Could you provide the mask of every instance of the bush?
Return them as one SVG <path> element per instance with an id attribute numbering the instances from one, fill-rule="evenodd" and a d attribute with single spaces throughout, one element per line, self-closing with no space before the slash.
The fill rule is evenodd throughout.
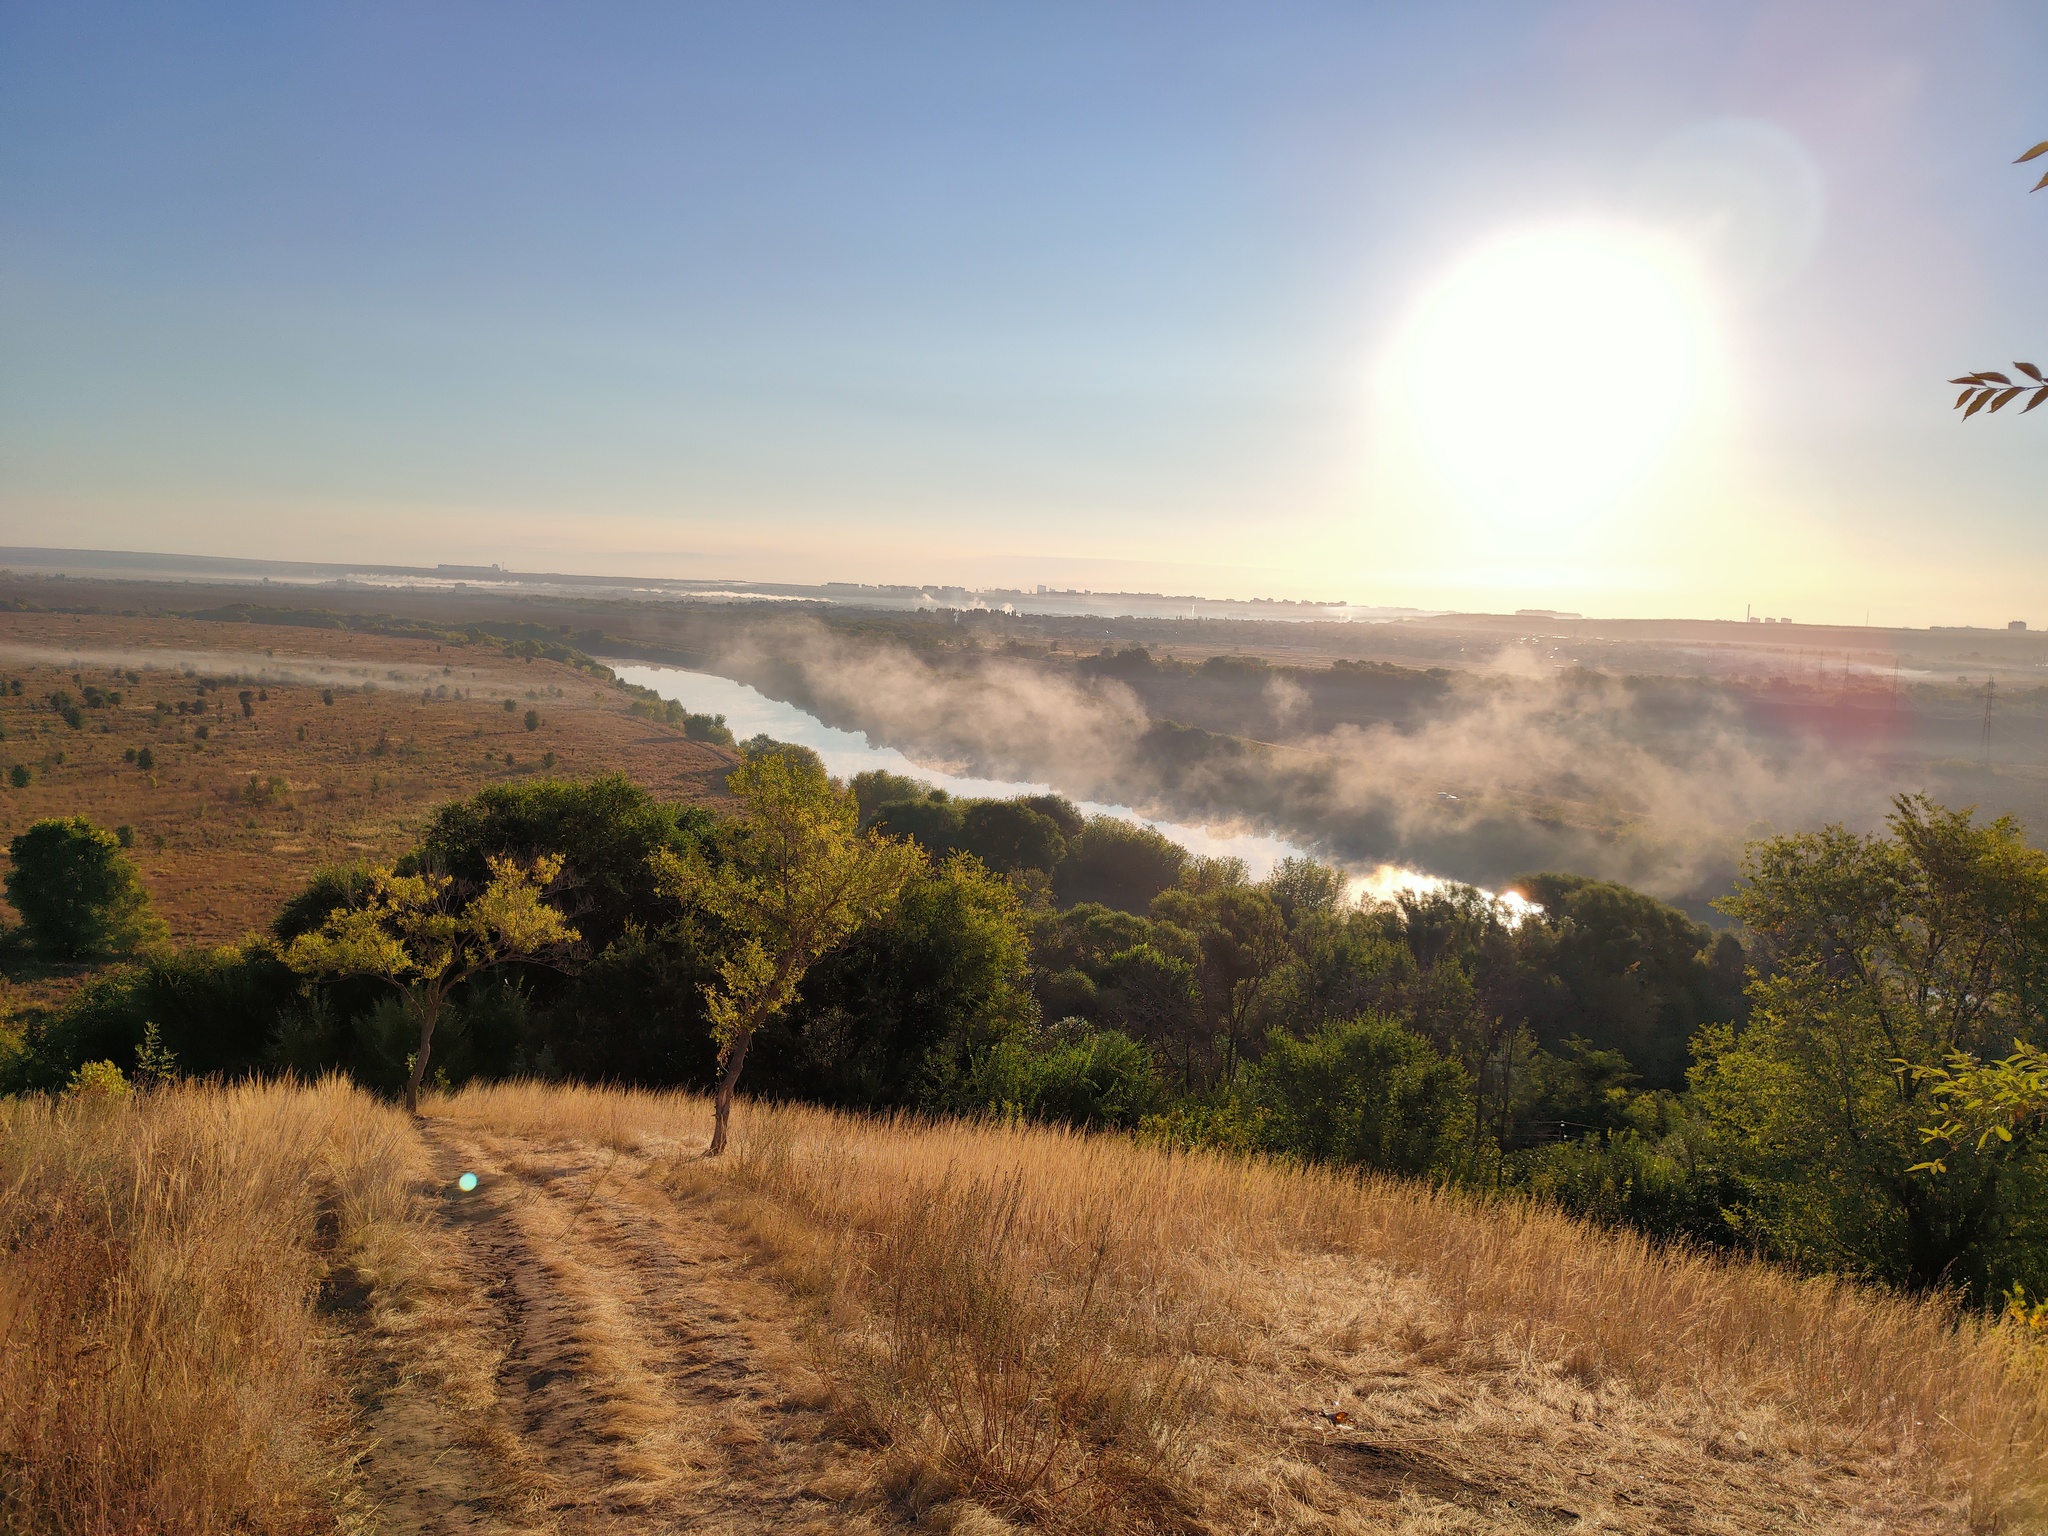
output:
<path id="1" fill-rule="evenodd" d="M 5 877 L 5 888 L 37 950 L 56 958 L 74 960 L 127 952 L 162 936 L 163 927 L 150 911 L 148 896 L 132 863 L 123 856 L 116 836 L 82 817 L 39 821 L 10 842 L 11 868 Z"/>
<path id="2" fill-rule="evenodd" d="M 1736 1236 L 1722 1212 L 1740 1202 L 1740 1189 L 1721 1169 L 1697 1157 L 1682 1136 L 1654 1142 L 1631 1128 L 1611 1137 L 1588 1137 L 1519 1153 L 1510 1158 L 1507 1171 L 1510 1181 L 1542 1200 L 1603 1225 L 1627 1225 L 1656 1237 L 1726 1244 Z"/>
<path id="3" fill-rule="evenodd" d="M 1303 1041 L 1276 1032 L 1262 1061 L 1243 1076 L 1242 1095 L 1258 1116 L 1260 1145 L 1315 1162 L 1332 1162 L 1408 1174 L 1445 1170 L 1462 1144 L 1461 1132 L 1470 1104 L 1468 1079 L 1461 1065 L 1438 1054 L 1426 1041 L 1391 1020 L 1370 1014 L 1355 1020 L 1328 1024 Z"/>
<path id="4" fill-rule="evenodd" d="M 94 1097 L 111 1100 L 125 1098 L 130 1094 L 130 1085 L 119 1067 L 111 1061 L 100 1060 L 82 1064 L 71 1076 L 66 1088 L 67 1094 L 80 1097 Z"/>
<path id="5" fill-rule="evenodd" d="M 300 985 L 267 942 L 260 941 L 244 946 L 157 950 L 137 964 L 102 972 L 76 991 L 36 1032 L 30 1086 L 53 1087 L 78 1065 L 101 1057 L 132 1061 L 156 1025 L 158 1046 L 176 1056 L 183 1070 L 196 1075 L 244 1076 L 265 1064 L 282 1014 L 293 1005 Z M 330 1058 L 317 1064 L 322 1068 L 341 1064 Z"/>
<path id="6" fill-rule="evenodd" d="M 1008 1041 L 992 1053 L 981 1087 L 990 1108 L 1012 1107 L 1032 1119 L 1063 1122 L 1082 1127 L 1133 1129 L 1162 1102 L 1165 1093 L 1152 1054 L 1143 1044 L 1116 1030 L 1095 1030 L 1036 1046 Z"/>

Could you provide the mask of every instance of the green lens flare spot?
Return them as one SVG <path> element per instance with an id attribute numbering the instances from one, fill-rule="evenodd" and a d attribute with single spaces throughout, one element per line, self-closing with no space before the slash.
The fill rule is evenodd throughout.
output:
<path id="1" fill-rule="evenodd" d="M 472 1192 L 478 1187 L 478 1176 L 472 1172 L 464 1172 L 457 1180 L 457 1187 L 464 1193 Z"/>

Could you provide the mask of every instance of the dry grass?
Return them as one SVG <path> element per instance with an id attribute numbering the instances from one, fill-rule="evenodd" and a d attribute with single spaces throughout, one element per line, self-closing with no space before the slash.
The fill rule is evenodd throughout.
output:
<path id="1" fill-rule="evenodd" d="M 1669 1253 L 1545 1213 L 1375 1182 L 1026 1127 L 874 1122 L 806 1108 L 741 1106 L 733 1156 L 703 1160 L 709 1105 L 691 1096 L 512 1084 L 431 1100 L 426 1131 L 354 1090 L 327 1086 L 175 1089 L 135 1103 L 0 1102 L 0 1529 L 42 1532 L 856 1530 L 903 1524 L 980 1536 L 1022 1525 L 1053 1531 L 1747 1532 L 1765 1528 L 1842 1532 L 2038 1529 L 2048 1468 L 2048 1378 L 2033 1347 L 1928 1304 L 1749 1264 Z M 476 1195 L 446 1193 L 463 1167 L 483 1175 Z"/>
<path id="2" fill-rule="evenodd" d="M 510 1085 L 443 1100 L 441 1114 L 509 1133 L 665 1147 L 678 1188 L 722 1180 L 741 1223 L 814 1306 L 814 1343 L 850 1417 L 884 1447 L 882 1480 L 913 1505 L 969 1497 L 1010 1517 L 1075 1529 L 1374 1529 L 1428 1515 L 1458 1530 L 1537 1529 L 1562 1522 L 1616 1530 L 1754 1530 L 1760 1520 L 1847 1531 L 2027 1528 L 2041 1518 L 2048 1473 L 2048 1381 L 2033 1350 L 1936 1305 L 1739 1261 L 1667 1252 L 1536 1209 L 1475 1204 L 1453 1194 L 1033 1128 L 878 1123 L 805 1108 L 748 1106 L 725 1164 L 696 1161 L 707 1110 L 689 1097 Z"/>
<path id="3" fill-rule="evenodd" d="M 315 1303 L 334 1264 L 394 1265 L 411 1221 L 418 1144 L 405 1120 L 356 1091 L 332 1082 L 312 1090 L 271 1087 L 171 1090 L 137 1101 L 19 1099 L 0 1102 L 0 1511 L 5 1529 L 57 1533 L 250 1531 L 293 1532 L 332 1529 L 349 1490 L 349 1407 L 330 1370 L 331 1349 Z"/>

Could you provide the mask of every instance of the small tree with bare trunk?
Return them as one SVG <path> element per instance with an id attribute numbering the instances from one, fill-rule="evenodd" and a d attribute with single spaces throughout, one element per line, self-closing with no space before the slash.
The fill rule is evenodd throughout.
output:
<path id="1" fill-rule="evenodd" d="M 721 919 L 735 944 L 704 993 L 719 1061 L 713 1136 L 706 1155 L 719 1156 L 727 1147 L 732 1099 L 755 1033 L 792 1002 L 810 966 L 892 912 L 908 879 L 924 864 L 920 847 L 860 828 L 853 795 L 837 790 L 816 763 L 773 752 L 754 755 L 728 776 L 727 783 L 744 811 L 730 834 L 724 861 L 714 867 L 698 853 L 658 852 L 652 866 L 666 895 Z"/>
<path id="2" fill-rule="evenodd" d="M 318 929 L 298 936 L 285 952 L 286 962 L 300 974 L 323 977 L 371 976 L 397 987 L 419 1029 L 419 1042 L 406 1087 L 406 1109 L 417 1114 L 419 1089 L 426 1073 L 435 1029 L 457 989 L 485 971 L 515 961 L 562 963 L 580 935 L 546 898 L 561 880 L 564 859 L 552 854 L 525 866 L 510 858 L 490 857 L 491 878 L 481 891 L 465 892 L 449 875 L 430 872 L 400 876 L 388 870 L 375 871 L 364 903 L 332 912 Z"/>

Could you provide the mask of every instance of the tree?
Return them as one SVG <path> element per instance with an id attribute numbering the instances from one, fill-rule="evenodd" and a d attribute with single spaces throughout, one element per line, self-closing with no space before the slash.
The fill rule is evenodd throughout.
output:
<path id="1" fill-rule="evenodd" d="M 713 865 L 694 849 L 686 856 L 665 849 L 655 855 L 654 869 L 664 890 L 683 904 L 706 910 L 726 927 L 735 945 L 704 992 L 720 1066 L 715 1093 L 714 1132 L 707 1156 L 721 1155 L 728 1142 L 731 1102 L 753 1038 L 761 1027 L 788 1007 L 810 967 L 893 909 L 907 880 L 925 865 L 922 850 L 873 831 L 861 832 L 855 797 L 834 787 L 813 754 L 752 747 L 726 783 L 743 808 L 719 863 Z"/>
<path id="2" fill-rule="evenodd" d="M 1949 383 L 1965 386 L 1952 407 L 1963 410 L 1965 421 L 1982 409 L 1995 414 L 2021 394 L 2031 392 L 2028 402 L 2020 414 L 2028 413 L 2048 399 L 2048 378 L 2031 362 L 2015 362 L 2013 366 L 2029 381 L 2016 384 L 2003 372 L 1985 370 L 1954 378 Z M 2013 163 L 2026 163 L 2048 153 L 2048 141 L 2041 141 L 2026 152 Z M 2044 174 L 2029 191 L 2038 191 L 2048 186 L 2048 172 Z"/>
<path id="3" fill-rule="evenodd" d="M 5 889 L 37 949 L 57 959 L 74 960 L 128 952 L 163 935 L 163 924 L 151 913 L 148 894 L 135 867 L 122 853 L 115 835 L 82 817 L 39 821 L 9 843 L 12 866 L 4 878 Z"/>
<path id="4" fill-rule="evenodd" d="M 1259 1065 L 1246 1074 L 1244 1096 L 1260 1115 L 1259 1141 L 1269 1149 L 1316 1162 L 1335 1162 L 1415 1175 L 1443 1168 L 1450 1160 L 1466 1110 L 1468 1080 L 1463 1068 L 1393 1020 L 1371 1016 L 1326 1025 L 1304 1040 L 1276 1033 Z"/>
<path id="5" fill-rule="evenodd" d="M 1155 916 L 1197 935 L 1200 946 L 1198 975 L 1204 1000 L 1222 1043 L 1224 1080 L 1231 1080 L 1248 1041 L 1251 1014 L 1271 979 L 1295 957 L 1280 908 L 1266 892 L 1237 882 L 1201 895 L 1181 888 L 1164 892 L 1152 903 Z"/>
<path id="6" fill-rule="evenodd" d="M 1716 1135 L 1737 1151 L 1752 1197 L 1734 1214 L 1743 1230 L 1791 1257 L 1917 1285 L 1984 1284 L 2030 1220 L 2042 1193 L 2027 1164 L 2006 1156 L 1997 1138 L 1980 1149 L 1959 1136 L 1939 1174 L 1924 1158 L 1922 1128 L 1947 1118 L 1934 1086 L 1959 1053 L 1977 1059 L 2014 1040 L 2032 1046 L 2048 1038 L 2048 856 L 2030 847 L 2010 817 L 1984 825 L 1918 796 L 1900 796 L 1886 836 L 1861 837 L 1839 827 L 1757 843 L 1745 858 L 1743 888 L 1721 904 L 1755 934 L 1764 965 L 1750 987 L 1749 1024 L 1703 1029 L 1691 1078 L 1695 1100 Z"/>
<path id="7" fill-rule="evenodd" d="M 309 976 L 376 978 L 396 987 L 420 1032 L 406 1089 L 407 1111 L 417 1113 L 419 1088 L 427 1069 L 435 1030 L 455 991 L 485 971 L 515 961 L 562 961 L 580 936 L 546 899 L 562 874 L 563 859 L 548 854 L 525 866 L 509 858 L 491 857 L 489 882 L 479 892 L 437 871 L 402 875 L 386 870 L 374 871 L 365 903 L 332 911 L 319 927 L 292 940 L 284 957 L 293 970 Z"/>

